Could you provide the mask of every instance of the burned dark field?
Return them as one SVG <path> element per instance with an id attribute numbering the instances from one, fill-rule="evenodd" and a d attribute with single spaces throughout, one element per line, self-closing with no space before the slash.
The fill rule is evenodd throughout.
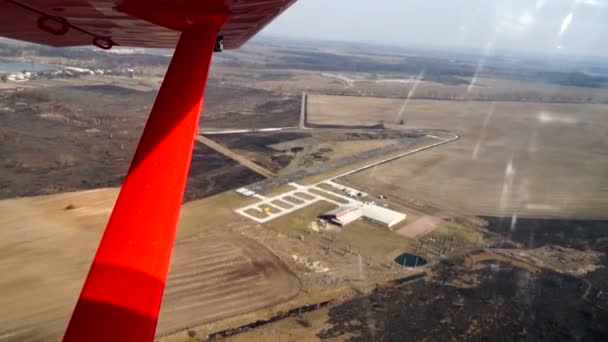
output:
<path id="1" fill-rule="evenodd" d="M 439 267 L 437 278 L 431 282 L 418 282 L 402 288 L 390 288 L 377 290 L 367 296 L 355 299 L 331 309 L 329 322 L 334 326 L 318 334 L 321 339 L 349 334 L 351 341 L 422 341 L 472 340 L 479 341 L 501 340 L 550 341 L 599 341 L 608 339 L 608 311 L 600 309 L 582 298 L 587 286 L 577 278 L 546 270 L 536 274 L 500 263 L 486 264 L 482 270 L 473 271 L 446 264 Z M 474 277 L 479 283 L 469 288 L 455 286 L 449 283 L 460 277 Z"/>
<path id="2" fill-rule="evenodd" d="M 205 94 L 206 98 L 201 120 L 201 129 L 218 128 L 228 129 L 233 128 L 256 128 L 297 126 L 300 112 L 301 96 L 260 89 L 231 85 L 210 84 L 207 88 Z"/>
<path id="3" fill-rule="evenodd" d="M 112 85 L 82 85 L 0 91 L 0 198 L 7 198 L 57 193 L 70 191 L 120 186 L 125 174 L 157 91 L 140 91 Z M 197 142 L 190 172 L 186 200 L 201 198 L 260 180 L 260 176 L 244 168 L 234 161 Z M 206 115 L 205 124 L 216 122 L 235 122 L 223 113 Z M 274 100 L 252 91 L 254 99 L 245 95 L 241 96 L 242 101 L 269 101 L 271 107 Z M 221 102 L 221 98 L 214 97 L 207 103 L 209 112 Z M 209 91 L 222 93 L 211 85 Z"/>
<path id="4" fill-rule="evenodd" d="M 552 245 L 587 250 L 593 250 L 603 253 L 600 267 L 582 276 L 569 275 L 548 269 L 535 270 L 518 267 L 512 264 L 498 261 L 484 261 L 472 267 L 459 259 L 445 261 L 434 267 L 427 279 L 395 287 L 379 288 L 369 295 L 348 301 L 331 309 L 328 322 L 333 326 L 322 331 L 316 336 L 323 339 L 340 336 L 350 336 L 349 341 L 420 341 L 473 340 L 478 341 L 511 340 L 526 341 L 603 341 L 608 339 L 608 228 L 607 221 L 587 221 L 535 219 L 518 219 L 515 230 L 511 233 L 511 218 L 486 217 L 490 234 L 495 234 L 501 247 L 522 245 L 526 248 L 538 248 Z"/>

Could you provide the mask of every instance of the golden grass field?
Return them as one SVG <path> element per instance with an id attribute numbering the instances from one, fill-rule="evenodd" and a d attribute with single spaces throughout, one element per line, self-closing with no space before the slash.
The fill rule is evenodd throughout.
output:
<path id="1" fill-rule="evenodd" d="M 605 174 L 608 169 L 608 122 L 605 118 L 608 105 L 510 102 L 435 101 L 427 100 L 410 100 L 340 96 L 309 95 L 308 118 L 313 123 L 375 123 L 382 121 L 390 125 L 404 119 L 404 126 L 410 128 L 446 129 L 460 135 L 460 140 L 349 176 L 346 180 L 366 188 L 396 196 L 413 197 L 429 203 L 475 215 L 514 215 L 538 217 L 608 218 L 608 179 Z"/>

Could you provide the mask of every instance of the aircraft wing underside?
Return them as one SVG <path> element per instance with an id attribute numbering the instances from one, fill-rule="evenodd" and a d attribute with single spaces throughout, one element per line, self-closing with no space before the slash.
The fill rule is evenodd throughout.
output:
<path id="1" fill-rule="evenodd" d="M 95 38 L 110 39 L 114 45 L 153 48 L 174 48 L 181 30 L 171 20 L 171 15 L 177 12 L 183 17 L 202 15 L 222 9 L 228 10 L 230 17 L 218 34 L 224 38 L 224 47 L 228 49 L 238 48 L 258 32 L 266 25 L 291 5 L 296 0 L 0 0 L 0 36 L 30 42 L 54 46 L 74 46 L 91 44 Z M 65 33 L 61 26 L 64 21 L 69 24 L 69 28 Z M 167 16 L 167 22 L 150 20 Z"/>

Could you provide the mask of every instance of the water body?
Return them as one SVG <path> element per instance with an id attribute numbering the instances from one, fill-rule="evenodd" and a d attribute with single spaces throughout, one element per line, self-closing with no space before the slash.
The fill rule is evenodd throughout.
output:
<path id="1" fill-rule="evenodd" d="M 24 70 L 32 72 L 33 71 L 37 72 L 39 71 L 43 71 L 55 69 L 55 67 L 51 65 L 36 63 L 29 62 L 9 61 L 0 61 L 0 72 L 19 72 Z"/>
<path id="2" fill-rule="evenodd" d="M 427 264 L 427 260 L 423 258 L 413 254 L 407 253 L 403 253 L 394 259 L 394 263 L 395 262 L 403 267 L 417 267 L 422 266 Z"/>

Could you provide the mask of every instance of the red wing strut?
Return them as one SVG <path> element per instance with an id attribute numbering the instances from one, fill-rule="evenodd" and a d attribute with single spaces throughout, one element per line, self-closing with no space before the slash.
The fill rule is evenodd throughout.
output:
<path id="1" fill-rule="evenodd" d="M 204 90 L 217 33 L 228 14 L 220 12 L 209 15 L 208 21 L 189 25 L 183 32 L 151 113 L 106 229 L 64 338 L 65 341 L 151 341 L 154 336 L 173 245 L 176 227 L 188 173 L 195 136 L 197 131 Z"/>

